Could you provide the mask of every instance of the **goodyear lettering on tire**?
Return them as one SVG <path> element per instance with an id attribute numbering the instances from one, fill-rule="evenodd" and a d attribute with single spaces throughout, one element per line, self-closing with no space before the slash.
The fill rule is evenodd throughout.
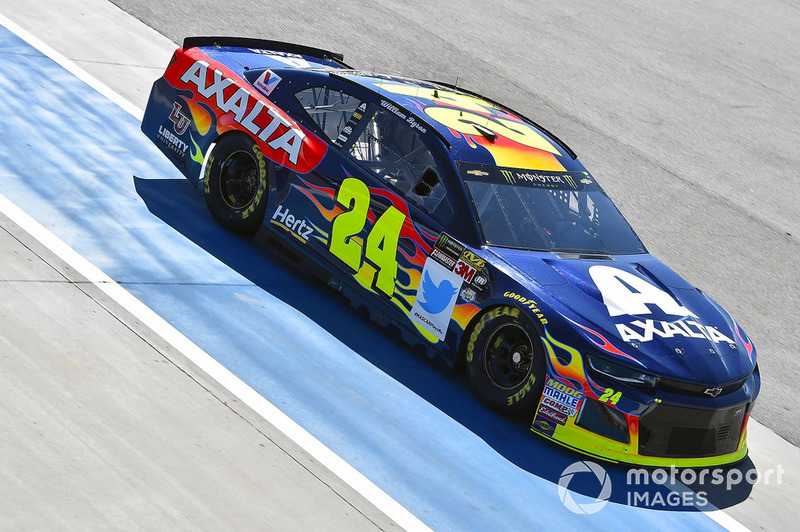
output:
<path id="1" fill-rule="evenodd" d="M 265 178 L 266 174 L 266 163 L 262 152 L 258 146 L 254 144 L 253 151 L 259 164 L 259 186 L 255 196 L 248 207 L 242 213 L 242 219 L 245 219 L 254 213 L 256 207 L 260 202 L 266 188 Z"/>
<path id="2" fill-rule="evenodd" d="M 528 379 L 524 387 L 516 393 L 508 397 L 507 401 L 507 405 L 511 406 L 515 403 L 518 402 L 528 394 L 533 387 L 536 381 L 536 378 L 534 374 L 531 374 Z"/>
<path id="3" fill-rule="evenodd" d="M 204 193 L 209 195 L 210 191 L 210 186 L 209 181 L 211 169 L 215 158 L 212 150 L 212 154 L 209 157 L 205 167 L 205 170 L 203 178 L 204 184 Z"/>
<path id="4" fill-rule="evenodd" d="M 505 306 L 507 307 L 496 307 L 484 314 L 475 326 L 471 334 L 467 347 L 466 358 L 467 362 L 471 362 L 474 358 L 475 343 L 479 335 L 486 325 L 486 323 L 502 315 L 508 315 L 512 317 L 519 317 L 519 309 Z"/>

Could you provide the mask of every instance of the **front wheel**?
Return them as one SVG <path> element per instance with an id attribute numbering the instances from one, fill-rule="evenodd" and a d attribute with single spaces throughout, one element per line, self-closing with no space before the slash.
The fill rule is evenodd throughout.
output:
<path id="1" fill-rule="evenodd" d="M 204 177 L 204 189 L 207 205 L 212 216 L 225 228 L 236 233 L 254 234 L 263 220 L 267 204 L 268 192 L 267 163 L 260 149 L 253 139 L 243 134 L 230 134 L 220 138 L 209 156 Z"/>
<path id="2" fill-rule="evenodd" d="M 466 350 L 467 369 L 471 386 L 482 401 L 495 410 L 512 415 L 532 415 L 543 389 L 545 372 L 545 353 L 535 327 L 514 307 L 497 307 L 483 314 L 471 331 Z"/>

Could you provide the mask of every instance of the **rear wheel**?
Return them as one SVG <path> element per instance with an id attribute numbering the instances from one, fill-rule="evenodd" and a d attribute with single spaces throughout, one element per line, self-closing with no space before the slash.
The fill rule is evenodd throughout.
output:
<path id="1" fill-rule="evenodd" d="M 471 386 L 484 403 L 496 410 L 513 415 L 532 415 L 543 389 L 545 370 L 545 353 L 536 330 L 516 307 L 498 307 L 483 314 L 471 331 L 466 351 L 467 369 Z"/>
<path id="2" fill-rule="evenodd" d="M 243 134 L 231 134 L 222 137 L 217 143 L 209 156 L 204 177 L 204 189 L 207 205 L 211 214 L 222 226 L 231 231 L 244 234 L 254 234 L 263 220 L 267 204 L 268 192 L 267 163 L 260 149 L 253 139 Z"/>

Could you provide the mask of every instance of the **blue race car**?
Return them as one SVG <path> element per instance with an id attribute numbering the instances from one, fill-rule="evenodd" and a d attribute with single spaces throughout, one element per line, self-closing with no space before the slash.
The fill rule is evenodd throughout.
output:
<path id="1" fill-rule="evenodd" d="M 499 411 L 529 417 L 532 431 L 566 446 L 606 460 L 646 465 L 709 466 L 735 462 L 746 456 L 746 425 L 760 386 L 754 346 L 742 329 L 717 303 L 651 256 L 602 188 L 564 143 L 529 119 L 486 98 L 447 84 L 358 71 L 344 64 L 341 54 L 280 42 L 225 37 L 188 37 L 152 90 L 141 129 L 192 183 L 203 190 L 211 215 L 227 229 L 267 239 L 301 261 L 357 305 L 366 305 L 376 321 L 398 327 L 405 339 L 451 365 L 464 364 L 473 389 L 484 403 Z"/>

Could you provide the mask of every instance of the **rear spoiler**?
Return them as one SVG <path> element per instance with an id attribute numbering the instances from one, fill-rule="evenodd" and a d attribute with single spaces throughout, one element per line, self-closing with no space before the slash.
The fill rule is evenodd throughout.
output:
<path id="1" fill-rule="evenodd" d="M 353 68 L 343 62 L 343 54 L 307 46 L 290 43 L 260 39 L 240 37 L 202 36 L 186 37 L 183 42 L 183 49 L 198 47 L 236 47 L 260 49 L 303 55 L 321 59 L 333 61 L 348 69 Z"/>

